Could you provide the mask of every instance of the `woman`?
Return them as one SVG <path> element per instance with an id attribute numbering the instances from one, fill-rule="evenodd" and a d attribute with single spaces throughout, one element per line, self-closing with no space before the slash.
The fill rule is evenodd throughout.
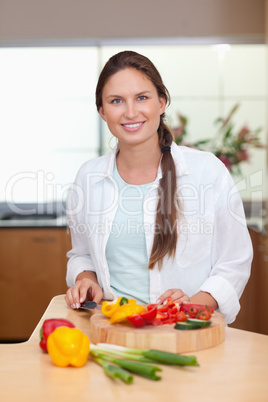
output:
<path id="1" fill-rule="evenodd" d="M 107 155 L 88 161 L 81 167 L 67 201 L 67 216 L 72 238 L 72 250 L 68 253 L 67 282 L 69 288 L 65 297 L 67 305 L 73 308 L 79 308 L 81 303 L 87 299 L 100 302 L 102 298 L 110 300 L 120 296 L 132 297 L 141 303 L 164 303 L 168 297 L 177 302 L 190 302 L 210 305 L 224 314 L 227 323 L 233 322 L 240 308 L 239 299 L 249 278 L 252 255 L 252 248 L 245 220 L 241 199 L 225 166 L 212 154 L 178 146 L 173 141 L 172 134 L 164 122 L 165 110 L 169 100 L 169 94 L 156 68 L 148 58 L 131 51 L 125 51 L 111 57 L 101 72 L 96 90 L 96 105 L 100 115 L 118 142 L 116 149 Z"/>

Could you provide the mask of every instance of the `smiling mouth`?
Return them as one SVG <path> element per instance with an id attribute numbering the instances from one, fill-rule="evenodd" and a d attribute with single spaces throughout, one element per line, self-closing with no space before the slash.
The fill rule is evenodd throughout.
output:
<path id="1" fill-rule="evenodd" d="M 134 129 L 138 128 L 144 124 L 144 122 L 140 122 L 138 123 L 134 123 L 122 124 L 123 127 L 130 129 Z"/>

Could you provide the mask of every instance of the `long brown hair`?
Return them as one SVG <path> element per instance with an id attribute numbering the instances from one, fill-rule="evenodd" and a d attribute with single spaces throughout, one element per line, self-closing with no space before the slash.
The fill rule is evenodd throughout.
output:
<path id="1" fill-rule="evenodd" d="M 161 163 L 162 177 L 160 180 L 158 189 L 159 197 L 155 221 L 155 233 L 148 268 L 152 269 L 158 261 L 159 268 L 161 268 L 163 262 L 163 258 L 167 255 L 171 257 L 175 256 L 178 235 L 177 228 L 177 219 L 179 203 L 177 192 L 175 163 L 171 154 L 168 150 L 162 153 Z M 170 96 L 168 91 L 164 84 L 158 71 L 154 65 L 148 58 L 133 51 L 123 51 L 111 57 L 105 65 L 99 77 L 96 89 L 96 104 L 98 112 L 102 104 L 102 95 L 104 87 L 110 77 L 119 71 L 128 68 L 133 68 L 145 74 L 155 87 L 159 96 L 165 99 L 168 105 L 170 102 Z M 161 149 L 165 146 L 172 146 L 173 136 L 171 132 L 164 122 L 165 114 L 160 115 L 160 123 L 158 129 L 159 145 Z"/>

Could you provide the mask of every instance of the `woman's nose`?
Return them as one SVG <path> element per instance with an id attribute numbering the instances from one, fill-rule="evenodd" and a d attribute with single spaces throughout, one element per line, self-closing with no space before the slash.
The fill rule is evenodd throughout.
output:
<path id="1" fill-rule="evenodd" d="M 130 101 L 132 102 L 127 102 L 126 104 L 125 115 L 128 119 L 132 119 L 136 117 L 138 112 L 137 109 L 137 105 L 135 105 L 135 102 Z"/>

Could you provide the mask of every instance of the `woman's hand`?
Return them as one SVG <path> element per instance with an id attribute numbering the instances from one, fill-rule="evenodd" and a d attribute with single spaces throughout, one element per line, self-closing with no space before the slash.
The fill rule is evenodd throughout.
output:
<path id="1" fill-rule="evenodd" d="M 191 303 L 195 304 L 208 305 L 214 308 L 215 310 L 218 309 L 218 304 L 216 300 L 208 293 L 206 292 L 200 291 L 191 297 L 191 298 L 180 289 L 168 289 L 164 294 L 160 296 L 156 302 L 158 304 L 163 304 L 166 300 L 167 302 L 168 297 L 171 297 L 171 300 L 180 304 L 185 303 Z"/>
<path id="2" fill-rule="evenodd" d="M 77 276 L 76 284 L 71 288 L 67 290 L 65 297 L 66 304 L 70 307 L 74 309 L 80 308 L 80 304 L 86 300 L 92 300 L 98 304 L 103 298 L 103 293 L 101 288 L 97 281 L 95 273 L 86 271 Z"/>
<path id="3" fill-rule="evenodd" d="M 190 302 L 190 297 L 186 294 L 180 289 L 170 289 L 160 296 L 156 302 L 158 304 L 164 304 L 167 300 L 169 296 L 171 299 L 171 301 L 181 304 L 185 302 Z"/>

